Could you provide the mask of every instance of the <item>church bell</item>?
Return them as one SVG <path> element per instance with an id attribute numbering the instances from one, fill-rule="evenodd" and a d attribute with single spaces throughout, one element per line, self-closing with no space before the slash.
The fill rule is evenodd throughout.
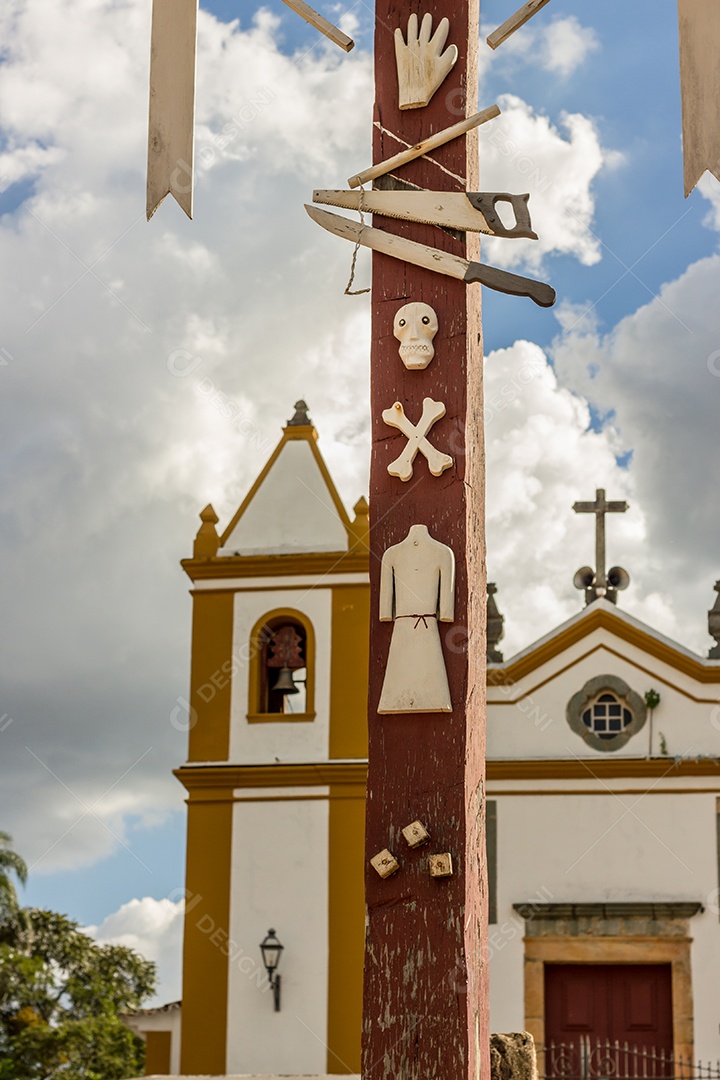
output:
<path id="1" fill-rule="evenodd" d="M 282 667 L 279 672 L 278 678 L 272 690 L 284 694 L 298 694 L 299 690 L 294 681 L 292 675 L 292 670 L 288 667 Z"/>

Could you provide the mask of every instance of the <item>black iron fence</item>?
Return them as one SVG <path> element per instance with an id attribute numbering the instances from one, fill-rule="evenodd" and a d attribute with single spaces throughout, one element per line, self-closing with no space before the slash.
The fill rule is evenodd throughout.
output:
<path id="1" fill-rule="evenodd" d="M 551 1043 L 537 1048 L 539 1080 L 720 1080 L 720 1062 L 699 1062 L 676 1056 L 670 1051 L 651 1046 L 635 1046 L 617 1041 L 594 1039 L 582 1034 L 575 1043 Z"/>

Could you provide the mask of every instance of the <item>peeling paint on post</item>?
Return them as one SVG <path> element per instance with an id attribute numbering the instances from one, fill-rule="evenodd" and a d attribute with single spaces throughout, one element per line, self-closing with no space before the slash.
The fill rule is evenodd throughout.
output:
<path id="1" fill-rule="evenodd" d="M 363 1073 L 365 1080 L 472 1080 L 490 1077 L 487 972 L 487 882 L 484 830 L 485 707 L 485 558 L 480 289 L 373 252 L 371 386 L 373 437 L 370 490 L 372 595 L 366 869 L 367 925 L 363 1025 Z M 375 164 L 403 148 L 388 132 L 411 145 L 476 111 L 479 3 L 408 4 L 377 0 L 375 40 L 376 93 L 373 158 Z M 426 524 L 434 538 L 454 550 L 456 566 L 455 624 L 438 623 L 454 709 L 452 713 L 377 715 L 393 624 L 378 621 L 380 568 L 383 551 L 405 538 L 412 524 Z M 450 23 L 448 43 L 458 46 L 459 59 L 427 107 L 400 111 L 393 34 L 396 26 L 405 31 L 411 12 L 432 14 L 434 28 L 444 16 Z M 439 476 L 431 476 L 424 458 L 417 456 L 413 478 L 406 484 L 386 471 L 404 445 L 405 437 L 382 422 L 382 411 L 400 401 L 408 417 L 419 418 L 425 397 L 444 402 L 447 413 L 433 426 L 432 444 L 452 456 L 454 465 Z M 435 163 L 421 157 L 399 170 L 401 179 L 430 190 L 479 191 L 476 130 L 432 153 Z M 392 322 L 400 306 L 418 302 L 429 304 L 439 316 L 433 363 L 424 369 L 407 370 L 399 358 Z M 479 258 L 479 238 L 375 216 L 374 227 L 471 259 Z M 381 878 L 368 861 L 387 847 L 401 865 L 391 877 Z M 419 819 L 431 834 L 428 843 L 411 849 L 401 831 Z M 448 852 L 452 858 L 452 877 L 431 877 L 428 856 Z M 395 183 L 385 176 L 377 186 Z"/>

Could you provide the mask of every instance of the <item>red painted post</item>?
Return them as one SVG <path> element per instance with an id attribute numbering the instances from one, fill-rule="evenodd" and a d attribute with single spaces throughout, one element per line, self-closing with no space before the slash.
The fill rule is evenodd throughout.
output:
<path id="1" fill-rule="evenodd" d="M 370 488 L 372 605 L 369 718 L 369 766 L 366 835 L 366 891 L 368 916 L 363 1025 L 363 1073 L 365 1080 L 471 1080 L 490 1078 L 487 970 L 487 887 L 484 822 L 485 704 L 485 559 L 480 288 L 373 252 L 371 384 L 373 439 Z M 416 3 L 376 0 L 374 164 L 477 111 L 478 2 Z M 393 626 L 378 620 L 380 561 L 386 548 L 403 540 L 413 524 L 426 524 L 433 538 L 453 548 L 456 564 L 455 623 L 438 623 L 453 704 L 453 713 L 377 715 Z M 445 15 L 450 23 L 449 43 L 459 47 L 458 61 L 427 107 L 400 111 L 393 34 L 397 26 L 405 33 L 410 12 L 433 15 L 433 30 Z M 423 457 L 416 457 L 413 477 L 407 483 L 389 475 L 386 467 L 403 449 L 406 438 L 383 422 L 382 412 L 398 400 L 413 423 L 419 420 L 425 396 L 444 403 L 447 411 L 428 436 L 435 447 L 453 457 L 454 466 L 435 478 Z M 399 170 L 398 178 L 429 190 L 479 191 L 476 130 L 432 153 L 435 163 L 421 158 Z M 399 307 L 414 300 L 431 304 L 439 318 L 434 360 L 423 370 L 406 370 L 399 356 L 392 322 Z M 477 237 L 375 216 L 373 226 L 470 259 L 479 258 Z M 397 873 L 383 880 L 368 861 L 387 847 L 401 864 Z M 455 873 L 449 878 L 431 878 L 428 869 L 429 854 L 450 852 Z M 430 842 L 410 849 L 400 831 L 417 818 L 429 829 Z"/>

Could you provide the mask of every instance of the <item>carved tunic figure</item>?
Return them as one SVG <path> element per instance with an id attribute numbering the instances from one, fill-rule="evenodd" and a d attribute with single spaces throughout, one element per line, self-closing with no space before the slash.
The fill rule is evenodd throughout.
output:
<path id="1" fill-rule="evenodd" d="M 395 621 L 378 713 L 452 712 L 452 705 L 437 621 L 452 622 L 454 618 L 454 555 L 451 548 L 433 539 L 424 525 L 412 525 L 404 541 L 387 549 L 382 559 L 381 572 L 379 617 L 381 621 Z"/>

